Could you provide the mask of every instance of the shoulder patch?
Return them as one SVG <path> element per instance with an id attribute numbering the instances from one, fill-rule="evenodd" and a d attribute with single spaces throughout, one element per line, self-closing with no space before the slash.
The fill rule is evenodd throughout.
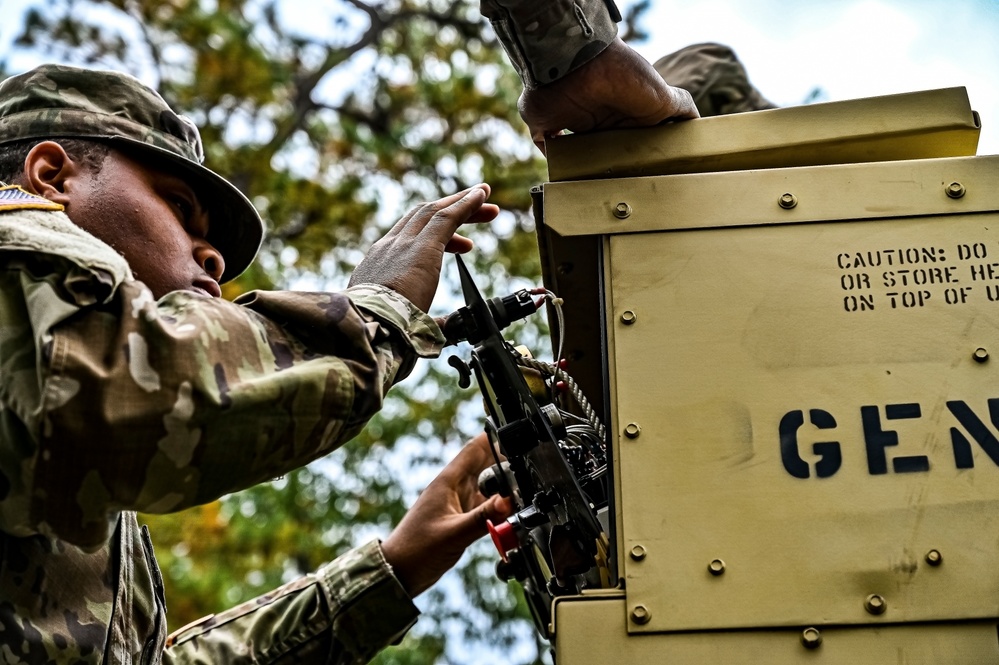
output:
<path id="1" fill-rule="evenodd" d="M 6 186 L 0 188 L 0 212 L 15 210 L 35 209 L 40 210 L 60 211 L 64 210 L 64 206 L 28 192 L 18 186 Z"/>

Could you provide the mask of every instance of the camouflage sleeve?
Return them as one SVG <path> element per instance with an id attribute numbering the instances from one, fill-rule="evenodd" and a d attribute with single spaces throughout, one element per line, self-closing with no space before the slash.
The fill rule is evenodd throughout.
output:
<path id="1" fill-rule="evenodd" d="M 327 453 L 356 434 L 381 405 L 385 391 L 411 367 L 416 355 L 436 355 L 444 338 L 434 322 L 403 298 L 382 287 L 359 286 L 342 293 L 257 292 L 246 295 L 239 304 L 177 291 L 156 302 L 143 284 L 129 280 L 114 288 L 61 266 L 58 258 L 31 254 L 20 260 L 4 260 L 0 274 L 0 426 L 5 442 L 0 460 L 0 528 L 19 537 L 41 532 L 89 549 L 104 544 L 119 510 L 172 513 L 285 473 Z"/>
<path id="2" fill-rule="evenodd" d="M 385 562 L 376 541 L 345 554 L 314 573 L 225 612 L 207 617 L 170 635 L 163 660 L 164 665 L 189 665 L 205 663 L 327 663 L 342 665 L 367 662 L 382 648 L 400 638 L 416 621 L 418 612 Z"/>
<path id="3" fill-rule="evenodd" d="M 480 0 L 480 12 L 489 19 L 497 35 L 526 88 L 534 88 L 557 80 L 597 56 L 615 39 L 620 15 L 612 0 Z"/>

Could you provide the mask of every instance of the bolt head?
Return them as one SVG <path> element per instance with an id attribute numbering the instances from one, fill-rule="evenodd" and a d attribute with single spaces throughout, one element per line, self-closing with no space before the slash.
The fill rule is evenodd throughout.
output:
<path id="1" fill-rule="evenodd" d="M 804 630 L 801 637 L 802 644 L 807 648 L 812 649 L 819 647 L 822 642 L 822 637 L 821 633 L 817 628 L 809 627 Z"/>
<path id="2" fill-rule="evenodd" d="M 631 206 L 625 202 L 619 202 L 614 209 L 614 216 L 620 219 L 624 219 L 628 218 L 632 214 L 632 210 Z"/>
<path id="3" fill-rule="evenodd" d="M 627 310 L 622 313 L 621 318 L 622 323 L 626 325 L 633 325 L 637 320 L 637 315 L 633 310 Z"/>
<path id="4" fill-rule="evenodd" d="M 793 194 L 789 193 L 785 193 L 779 197 L 778 202 L 779 206 L 784 209 L 790 209 L 794 208 L 797 204 L 797 199 Z"/>
<path id="5" fill-rule="evenodd" d="M 647 555 L 646 549 L 641 545 L 636 545 L 631 548 L 630 554 L 631 558 L 635 561 L 641 561 L 645 559 Z"/>
<path id="6" fill-rule="evenodd" d="M 987 361 L 989 357 L 988 351 L 984 348 L 977 348 L 973 353 L 974 360 L 980 363 L 983 363 Z"/>
<path id="7" fill-rule="evenodd" d="M 966 188 L 962 184 L 958 182 L 951 182 L 946 188 L 946 192 L 948 197 L 956 199 L 964 196 L 966 192 Z"/>
<path id="8" fill-rule="evenodd" d="M 714 576 L 718 576 L 722 575 L 725 571 L 726 566 L 723 560 L 719 559 L 713 559 L 708 565 L 708 571 Z"/>
<path id="9" fill-rule="evenodd" d="M 865 600 L 865 608 L 871 615 L 879 615 L 884 613 L 887 608 L 887 601 L 881 596 L 877 594 L 870 594 Z"/>
<path id="10" fill-rule="evenodd" d="M 651 612 L 643 605 L 636 605 L 631 612 L 631 618 L 634 623 L 641 625 L 647 624 L 651 619 Z"/>
<path id="11" fill-rule="evenodd" d="M 937 549 L 933 549 L 928 551 L 925 557 L 926 562 L 931 566 L 939 566 L 943 560 L 942 555 Z"/>
<path id="12" fill-rule="evenodd" d="M 632 439 L 638 438 L 641 432 L 641 427 L 636 423 L 630 423 L 625 427 L 624 432 L 626 437 Z"/>

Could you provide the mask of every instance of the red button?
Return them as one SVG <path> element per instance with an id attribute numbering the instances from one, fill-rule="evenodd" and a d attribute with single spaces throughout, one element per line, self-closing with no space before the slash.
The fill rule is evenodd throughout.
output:
<path id="1" fill-rule="evenodd" d="M 519 541 L 514 526 L 507 520 L 495 526 L 489 519 L 486 522 L 488 530 L 493 541 L 503 560 L 508 562 L 507 552 L 518 549 L 519 545 Z"/>

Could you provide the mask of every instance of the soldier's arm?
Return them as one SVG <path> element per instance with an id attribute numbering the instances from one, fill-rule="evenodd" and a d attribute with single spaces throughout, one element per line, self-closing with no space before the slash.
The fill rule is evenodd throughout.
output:
<path id="1" fill-rule="evenodd" d="M 419 613 L 387 565 L 377 544 L 373 542 L 345 554 L 312 574 L 222 613 L 209 616 L 170 635 L 163 659 L 164 665 L 184 665 L 198 663 L 254 663 L 262 665 L 273 663 L 329 663 L 337 665 L 367 662 L 381 649 L 400 638 L 415 622 Z"/>
<path id="2" fill-rule="evenodd" d="M 425 590 L 458 561 L 467 546 L 486 533 L 485 519 L 502 520 L 510 514 L 510 503 L 497 495 L 487 500 L 478 490 L 477 475 L 495 461 L 487 438 L 483 433 L 469 442 L 426 489 L 404 519 L 379 548 L 374 542 L 340 557 L 313 574 L 221 614 L 204 619 L 177 632 L 170 640 L 164 662 L 172 664 L 215 662 L 236 663 L 248 661 L 247 644 L 254 644 L 253 663 L 294 662 L 365 663 L 381 648 L 399 638 L 410 627 L 418 614 L 409 599 Z"/>
<path id="3" fill-rule="evenodd" d="M 242 297 L 240 305 L 178 291 L 155 301 L 145 285 L 120 275 L 109 282 L 93 258 L 110 252 L 109 264 L 123 261 L 103 243 L 74 227 L 62 213 L 31 211 L 40 217 L 14 227 L 28 233 L 21 246 L 42 250 L 17 253 L 11 244 L 0 248 L 3 305 L 0 309 L 0 406 L 0 432 L 9 441 L 10 454 L 0 456 L 0 529 L 19 537 L 41 532 L 87 548 L 103 545 L 118 511 L 171 512 L 202 503 L 303 466 L 351 438 L 380 407 L 386 389 L 410 369 L 417 356 L 437 355 L 444 337 L 425 311 L 432 301 L 444 252 L 468 249 L 470 242 L 454 233 L 464 223 L 494 219 L 499 209 L 485 202 L 489 187 L 482 185 L 413 209 L 371 248 L 346 293 L 259 292 Z M 63 252 L 48 252 L 51 243 L 62 243 Z"/>
<path id="4" fill-rule="evenodd" d="M 667 120 L 697 118 L 698 113 L 688 91 L 668 85 L 646 60 L 617 37 L 616 16 L 611 15 L 613 4 L 600 0 L 480 0 L 481 11 L 489 19 L 524 84 L 520 110 L 536 144 L 544 152 L 544 139 L 566 129 L 576 132 L 654 125 Z"/>
<path id="5" fill-rule="evenodd" d="M 597 56 L 616 39 L 618 15 L 612 16 L 610 6 L 602 0 L 480 0 L 480 11 L 489 20 L 527 90 L 557 81 Z"/>
<path id="6" fill-rule="evenodd" d="M 6 346 L 0 380 L 6 421 L 17 425 L 4 435 L 20 439 L 7 448 L 20 459 L 2 460 L 3 471 L 15 488 L 0 500 L 0 525 L 18 536 L 42 532 L 85 547 L 103 545 L 117 511 L 171 512 L 204 502 L 287 472 L 325 454 L 353 436 L 379 408 L 386 389 L 406 372 L 418 355 L 435 355 L 443 338 L 435 323 L 408 301 L 385 287 L 361 285 L 339 294 L 282 292 L 249 294 L 240 305 L 177 291 L 156 302 L 142 283 L 126 280 L 103 301 L 89 303 L 87 278 L 54 256 L 30 255 L 4 263 L 0 320 Z"/>

